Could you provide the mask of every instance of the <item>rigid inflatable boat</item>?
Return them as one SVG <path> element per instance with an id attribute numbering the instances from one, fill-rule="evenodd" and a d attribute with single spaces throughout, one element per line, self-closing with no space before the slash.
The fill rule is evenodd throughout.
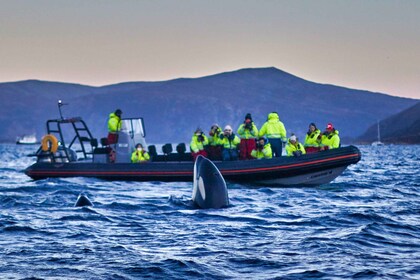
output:
<path id="1" fill-rule="evenodd" d="M 27 168 L 24 173 L 35 180 L 48 178 L 67 177 L 93 177 L 108 180 L 143 181 L 193 182 L 194 164 L 190 153 L 186 151 L 186 145 L 182 143 L 176 146 L 176 152 L 173 152 L 171 144 L 163 145 L 161 154 L 157 154 L 155 145 L 147 146 L 144 122 L 142 118 L 134 118 L 122 119 L 122 124 L 116 144 L 108 145 L 105 137 L 99 143 L 92 135 L 86 124 L 80 117 L 75 118 L 63 118 L 46 121 L 47 135 L 43 137 L 40 148 L 31 156 L 36 156 L 36 162 Z M 271 159 L 255 160 L 221 161 L 213 161 L 227 182 L 237 182 L 255 185 L 290 186 L 299 185 L 319 185 L 329 183 L 342 173 L 349 165 L 357 163 L 361 158 L 361 154 L 358 148 L 354 146 L 348 146 L 335 149 L 317 152 L 296 157 L 280 157 Z M 137 143 L 141 143 L 143 147 L 147 147 L 152 160 L 144 163 L 130 163 L 131 155 Z"/>

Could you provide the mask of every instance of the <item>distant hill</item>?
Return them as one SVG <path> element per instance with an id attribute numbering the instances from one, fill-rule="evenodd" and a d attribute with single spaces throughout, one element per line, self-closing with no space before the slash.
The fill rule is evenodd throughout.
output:
<path id="1" fill-rule="evenodd" d="M 124 117 L 144 117 L 148 143 L 180 142 L 189 142 L 193 131 L 199 126 L 207 131 L 214 122 L 222 125 L 230 124 L 236 129 L 241 124 L 246 113 L 251 113 L 258 128 L 262 126 L 269 112 L 277 111 L 285 125 L 288 133 L 294 132 L 302 139 L 310 122 L 315 122 L 322 130 L 329 121 L 338 129 L 344 142 L 349 142 L 365 132 L 368 127 L 378 119 L 383 119 L 406 109 L 420 101 L 414 99 L 395 97 L 384 94 L 310 82 L 275 68 L 255 68 L 223 73 L 199 78 L 186 78 L 157 82 L 131 82 L 98 87 L 33 80 L 9 83 L 0 83 L 0 96 L 3 106 L 0 121 L 2 128 L 1 141 L 14 141 L 17 135 L 36 133 L 39 137 L 45 134 L 45 120 L 59 117 L 56 103 L 59 98 L 70 105 L 62 107 L 64 116 L 82 116 L 91 129 L 95 137 L 100 138 L 106 135 L 106 125 L 108 114 L 118 108 L 122 109 Z"/>
<path id="2" fill-rule="evenodd" d="M 381 141 L 385 143 L 406 144 L 420 144 L 420 101 L 417 104 L 399 113 L 380 121 L 379 126 L 380 127 Z M 358 142 L 365 143 L 371 143 L 377 140 L 377 123 L 368 128 L 366 132 L 362 136 L 357 139 Z"/>

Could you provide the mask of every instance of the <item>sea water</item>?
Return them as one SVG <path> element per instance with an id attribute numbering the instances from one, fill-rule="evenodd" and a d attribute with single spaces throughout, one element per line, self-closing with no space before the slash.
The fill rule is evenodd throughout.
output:
<path id="1" fill-rule="evenodd" d="M 256 187 L 237 184 L 228 184 L 231 206 L 225 209 L 201 210 L 191 204 L 192 183 L 128 182 L 112 182 L 89 178 L 50 179 L 34 181 L 22 173 L 35 159 L 26 156 L 37 148 L 2 144 L 0 151 L 0 279 L 136 279 L 149 278 L 174 279 L 420 279 L 420 203 L 419 194 L 420 146 L 359 146 L 363 158 L 358 164 L 350 166 L 342 175 L 329 184 L 316 187 Z M 93 203 L 93 207 L 74 208 L 79 193 L 85 193 Z"/>

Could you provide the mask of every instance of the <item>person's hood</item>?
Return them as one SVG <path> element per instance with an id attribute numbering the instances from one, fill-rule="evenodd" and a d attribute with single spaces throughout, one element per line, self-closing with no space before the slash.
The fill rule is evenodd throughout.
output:
<path id="1" fill-rule="evenodd" d="M 268 121 L 278 121 L 279 119 L 279 118 L 278 114 L 273 112 L 274 113 L 269 113 L 268 116 Z"/>

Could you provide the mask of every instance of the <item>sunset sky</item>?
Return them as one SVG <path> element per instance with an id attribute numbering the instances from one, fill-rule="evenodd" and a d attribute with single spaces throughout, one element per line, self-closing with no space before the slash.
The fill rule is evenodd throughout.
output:
<path id="1" fill-rule="evenodd" d="M 272 66 L 311 81 L 385 93 L 397 96 L 420 98 L 420 1 L 390 1 L 386 0 L 340 1 L 327 0 L 307 1 L 232 1 L 226 0 L 192 1 L 116 1 L 40 0 L 34 1 L 0 0 L 0 82 L 34 79 L 79 83 L 89 85 L 103 85 L 129 81 L 157 81 L 185 77 L 197 77 L 244 68 Z"/>

